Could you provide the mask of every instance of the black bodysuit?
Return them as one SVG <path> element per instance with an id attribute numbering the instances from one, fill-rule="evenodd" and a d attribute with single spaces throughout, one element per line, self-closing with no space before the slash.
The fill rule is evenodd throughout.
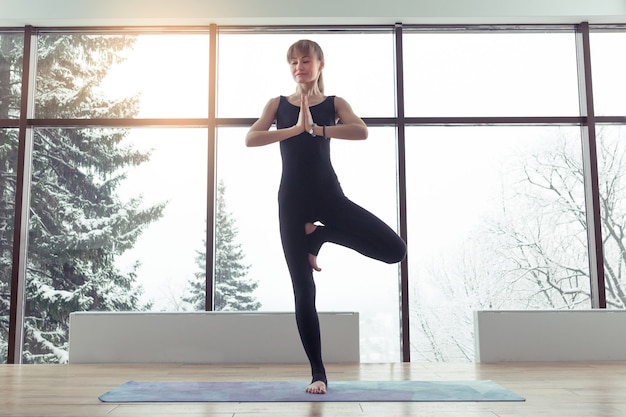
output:
<path id="1" fill-rule="evenodd" d="M 394 231 L 374 215 L 349 200 L 343 193 L 330 159 L 330 139 L 303 133 L 280 142 L 282 162 L 282 176 L 278 195 L 280 230 L 283 248 L 294 289 L 296 319 L 300 336 L 307 356 L 311 364 L 313 380 L 327 382 L 322 356 L 319 323 L 315 303 L 316 290 L 308 254 L 317 255 L 323 243 L 330 242 L 351 248 L 366 256 L 388 263 L 400 262 L 406 254 L 406 244 Z M 334 96 L 329 96 L 322 103 L 309 107 L 315 124 L 321 126 L 335 125 L 335 115 Z M 281 95 L 276 117 L 277 129 L 293 127 L 297 122 L 300 109 Z M 309 235 L 305 234 L 305 223 L 318 221 L 324 224 Z"/>

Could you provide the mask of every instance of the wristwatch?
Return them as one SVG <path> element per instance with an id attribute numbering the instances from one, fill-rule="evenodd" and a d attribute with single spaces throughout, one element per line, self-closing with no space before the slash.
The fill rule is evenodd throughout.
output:
<path id="1" fill-rule="evenodd" d="M 314 132 L 314 127 L 316 127 L 316 124 L 314 123 L 312 123 L 311 127 L 308 132 L 311 136 L 315 137 L 317 135 Z"/>

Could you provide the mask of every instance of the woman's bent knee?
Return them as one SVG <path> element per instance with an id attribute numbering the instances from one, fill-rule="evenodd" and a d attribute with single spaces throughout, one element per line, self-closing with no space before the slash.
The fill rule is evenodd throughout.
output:
<path id="1" fill-rule="evenodd" d="M 387 255 L 383 260 L 385 263 L 392 264 L 400 262 L 405 258 L 407 249 L 406 245 L 403 240 L 398 237 L 396 241 L 389 246 L 389 251 Z"/>

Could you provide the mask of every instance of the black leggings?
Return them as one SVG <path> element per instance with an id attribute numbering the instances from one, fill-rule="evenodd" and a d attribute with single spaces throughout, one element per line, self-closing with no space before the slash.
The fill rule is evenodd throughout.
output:
<path id="1" fill-rule="evenodd" d="M 298 193 L 288 196 L 284 193 L 279 193 L 279 216 L 282 244 L 294 291 L 296 320 L 301 340 L 311 365 L 313 381 L 327 381 L 321 350 L 321 342 L 319 322 L 315 304 L 316 290 L 312 270 L 308 257 L 309 252 L 316 255 L 323 243 L 330 242 L 351 248 L 368 257 L 388 263 L 400 262 L 406 255 L 406 243 L 387 225 L 371 213 L 346 198 L 341 191 L 327 192 L 314 196 L 309 189 L 307 194 Z M 310 235 L 305 234 L 305 223 L 320 221 L 325 226 L 320 226 Z"/>

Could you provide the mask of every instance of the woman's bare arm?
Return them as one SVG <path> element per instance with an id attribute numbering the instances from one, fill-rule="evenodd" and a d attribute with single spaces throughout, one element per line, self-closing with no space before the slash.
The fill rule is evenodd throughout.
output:
<path id="1" fill-rule="evenodd" d="M 289 128 L 269 130 L 276 119 L 276 114 L 278 107 L 280 97 L 275 98 L 270 99 L 264 108 L 261 117 L 255 122 L 247 133 L 245 142 L 248 147 L 262 146 L 281 141 L 297 135 L 305 129 L 301 126 L 295 125 Z"/>
<path id="2" fill-rule="evenodd" d="M 334 126 L 327 126 L 325 129 L 327 137 L 352 140 L 363 140 L 368 138 L 368 128 L 361 118 L 356 115 L 347 101 L 339 97 L 335 97 L 335 105 L 336 117 L 341 120 L 341 124 Z M 317 128 L 316 131 L 318 131 L 322 128 Z"/>

